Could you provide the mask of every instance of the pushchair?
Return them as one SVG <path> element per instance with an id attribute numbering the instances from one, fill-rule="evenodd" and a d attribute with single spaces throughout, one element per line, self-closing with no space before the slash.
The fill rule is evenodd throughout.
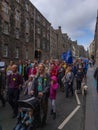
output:
<path id="1" fill-rule="evenodd" d="M 30 124 L 31 125 L 27 128 L 25 129 L 27 130 L 36 130 L 36 128 L 40 127 L 41 122 L 40 113 L 40 104 L 39 100 L 35 97 L 30 97 L 26 96 L 28 97 L 23 97 L 22 99 L 18 101 L 18 105 L 20 109 L 21 107 L 23 111 L 23 113 L 25 113 L 29 110 L 32 109 L 33 111 L 33 119 L 34 117 L 33 122 L 34 123 Z"/>

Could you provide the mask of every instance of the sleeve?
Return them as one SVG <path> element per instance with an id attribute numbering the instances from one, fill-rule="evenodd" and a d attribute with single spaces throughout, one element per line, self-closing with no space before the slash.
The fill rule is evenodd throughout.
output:
<path id="1" fill-rule="evenodd" d="M 98 68 L 97 67 L 94 73 L 94 78 L 97 79 Z"/>
<path id="2" fill-rule="evenodd" d="M 18 75 L 19 85 L 23 85 L 23 78 L 19 73 Z"/>
<path id="3" fill-rule="evenodd" d="M 44 88 L 43 93 L 48 93 L 50 90 L 50 76 L 47 74 L 46 78 L 44 78 Z"/>
<path id="4" fill-rule="evenodd" d="M 32 124 L 33 120 L 33 118 L 29 118 L 26 122 L 29 124 Z"/>

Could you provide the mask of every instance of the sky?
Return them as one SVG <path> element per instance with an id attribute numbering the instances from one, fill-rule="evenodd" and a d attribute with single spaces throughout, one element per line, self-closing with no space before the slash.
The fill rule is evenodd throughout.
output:
<path id="1" fill-rule="evenodd" d="M 77 39 L 78 44 L 82 45 L 87 49 L 94 38 L 95 28 L 97 14 L 98 4 L 98 0 L 30 0 L 35 6 L 52 25 L 55 28 L 53 29 L 57 29 L 59 25 L 60 27 L 61 25 L 62 31 L 63 33 L 67 33 L 71 40 L 76 41 Z"/>

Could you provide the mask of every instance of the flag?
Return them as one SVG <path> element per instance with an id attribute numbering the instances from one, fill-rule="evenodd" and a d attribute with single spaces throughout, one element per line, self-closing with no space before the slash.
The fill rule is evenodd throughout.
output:
<path id="1" fill-rule="evenodd" d="M 67 53 L 65 51 L 63 54 L 62 52 L 61 59 L 65 61 L 66 61 L 66 59 Z"/>
<path id="2" fill-rule="evenodd" d="M 68 64 L 72 64 L 73 62 L 73 58 L 71 50 L 68 50 L 66 60 Z"/>

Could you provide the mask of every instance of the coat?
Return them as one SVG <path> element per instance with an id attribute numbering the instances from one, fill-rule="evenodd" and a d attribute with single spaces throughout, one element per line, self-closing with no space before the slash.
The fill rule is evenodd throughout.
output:
<path id="1" fill-rule="evenodd" d="M 57 88 L 58 89 L 58 83 L 57 83 L 57 79 L 55 78 L 55 76 L 53 76 L 51 79 L 53 80 L 54 79 L 55 80 L 55 83 L 54 84 L 51 84 L 51 86 L 50 86 L 50 99 L 56 99 Z M 55 79 L 54 78 L 55 78 Z"/>

